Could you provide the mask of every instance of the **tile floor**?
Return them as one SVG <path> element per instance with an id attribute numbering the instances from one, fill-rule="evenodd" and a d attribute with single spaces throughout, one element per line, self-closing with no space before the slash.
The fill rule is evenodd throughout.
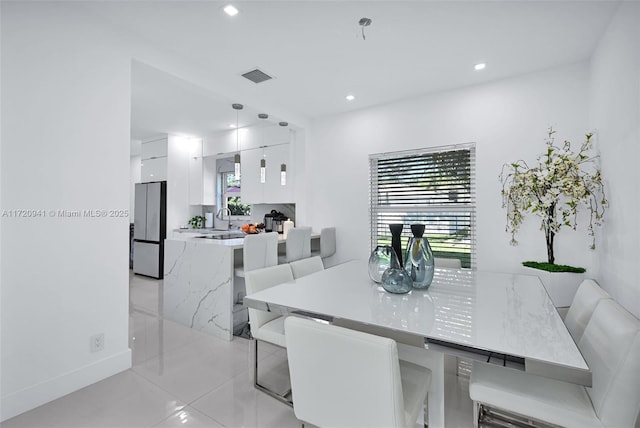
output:
<path id="1" fill-rule="evenodd" d="M 291 408 L 253 388 L 248 340 L 237 338 L 230 342 L 220 340 L 162 318 L 161 303 L 162 281 L 130 275 L 130 345 L 133 355 L 133 368 L 51 402 L 2 423 L 2 428 L 75 427 L 136 428 L 209 427 L 263 427 L 284 428 L 301 426 Z M 447 404 L 446 415 L 447 427 L 464 428 L 472 426 L 472 408 L 468 393 L 468 380 L 448 374 L 446 396 Z M 260 363 L 264 368 L 282 361 L 283 351 L 274 347 L 260 346 Z"/>

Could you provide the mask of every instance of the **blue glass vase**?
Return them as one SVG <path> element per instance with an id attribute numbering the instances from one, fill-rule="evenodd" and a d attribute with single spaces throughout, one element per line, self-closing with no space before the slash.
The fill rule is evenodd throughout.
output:
<path id="1" fill-rule="evenodd" d="M 384 271 L 381 279 L 382 287 L 388 292 L 398 294 L 403 294 L 409 292 L 412 287 L 412 281 L 409 275 L 403 267 L 402 260 L 402 254 L 400 240 L 400 236 L 403 228 L 403 224 L 393 224 L 389 226 L 392 234 L 392 248 L 389 268 Z"/>
<path id="2" fill-rule="evenodd" d="M 392 248 L 389 246 L 377 246 L 371 254 L 369 259 L 368 266 L 369 275 L 371 279 L 377 283 L 381 283 L 383 272 L 389 268 L 391 263 L 391 258 Z"/>
<path id="3" fill-rule="evenodd" d="M 420 289 L 427 289 L 432 283 L 434 272 L 434 258 L 432 250 L 427 239 L 423 237 L 425 226 L 420 224 L 415 224 L 410 226 L 414 236 L 409 239 L 405 254 L 405 263 L 404 267 L 411 279 L 413 288 Z"/>

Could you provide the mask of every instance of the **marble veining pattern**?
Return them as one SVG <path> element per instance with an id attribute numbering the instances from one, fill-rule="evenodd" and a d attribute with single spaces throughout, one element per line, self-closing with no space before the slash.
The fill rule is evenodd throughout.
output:
<path id="1" fill-rule="evenodd" d="M 232 336 L 232 251 L 229 247 L 191 240 L 165 240 L 165 270 L 163 304 L 164 315 L 166 318 L 214 336 L 230 340 Z"/>

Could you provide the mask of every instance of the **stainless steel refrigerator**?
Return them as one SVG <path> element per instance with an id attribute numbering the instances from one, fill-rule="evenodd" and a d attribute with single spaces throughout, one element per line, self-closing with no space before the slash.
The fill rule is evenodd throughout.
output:
<path id="1" fill-rule="evenodd" d="M 133 257 L 133 273 L 160 279 L 163 278 L 164 239 L 166 238 L 166 181 L 135 184 L 134 232 Z"/>

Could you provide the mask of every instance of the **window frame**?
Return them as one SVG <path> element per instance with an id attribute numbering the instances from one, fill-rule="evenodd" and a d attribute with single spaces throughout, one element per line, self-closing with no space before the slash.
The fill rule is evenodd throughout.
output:
<path id="1" fill-rule="evenodd" d="M 234 171 L 224 171 L 220 173 L 220 189 L 220 206 L 224 209 L 228 209 L 228 197 L 239 197 L 242 203 L 241 193 L 242 195 L 241 189 L 242 187 L 240 178 L 239 183 L 239 188 L 237 191 L 227 192 L 227 176 L 232 175 L 235 177 Z M 229 217 L 233 220 L 247 220 L 251 218 L 250 212 L 248 215 L 232 215 Z M 251 210 L 251 204 L 244 204 L 249 206 L 249 210 Z"/>
<path id="2" fill-rule="evenodd" d="M 449 253 L 460 252 L 466 254 L 460 258 L 464 267 L 476 269 L 476 236 L 477 232 L 476 221 L 476 143 L 465 143 L 455 145 L 431 147 L 414 150 L 369 154 L 369 176 L 370 246 L 371 252 L 378 245 L 381 235 L 381 226 L 391 223 L 390 218 L 403 218 L 402 222 L 407 226 L 406 218 L 421 218 L 428 225 L 426 234 L 440 234 L 443 238 L 434 251 L 436 257 L 440 257 L 447 253 L 442 248 L 450 248 Z M 437 169 L 437 154 L 456 159 L 456 151 L 468 151 L 468 176 L 462 177 L 468 188 L 460 198 L 452 198 L 450 193 L 443 195 L 438 189 L 453 191 L 460 187 L 460 183 L 455 181 L 450 184 L 442 184 L 442 181 L 450 181 L 450 175 L 434 175 L 433 171 Z M 418 179 L 412 178 L 416 175 L 409 172 L 403 175 L 388 169 L 396 165 L 402 170 L 402 164 L 415 164 L 419 167 L 424 164 L 426 172 Z M 428 203 L 415 203 L 407 189 L 411 184 L 415 185 L 426 177 L 430 178 L 425 182 L 421 181 L 416 198 L 424 197 Z M 437 227 L 447 224 L 451 227 L 452 219 L 455 225 L 455 233 L 448 233 L 461 243 L 454 242 L 442 244 L 452 239 L 444 239 L 446 235 Z M 411 233 L 409 226 L 403 229 L 403 250 Z M 455 163 L 455 172 L 466 172 L 466 168 Z M 381 188 L 385 189 L 386 203 L 380 202 Z M 423 189 L 430 187 L 437 190 L 430 193 Z M 429 229 L 428 217 L 435 217 Z M 468 246 L 468 252 L 459 250 Z M 397 178 L 398 183 L 388 184 Z M 468 227 L 468 235 L 463 232 Z M 462 224 L 461 228 L 457 230 L 458 224 Z"/>

